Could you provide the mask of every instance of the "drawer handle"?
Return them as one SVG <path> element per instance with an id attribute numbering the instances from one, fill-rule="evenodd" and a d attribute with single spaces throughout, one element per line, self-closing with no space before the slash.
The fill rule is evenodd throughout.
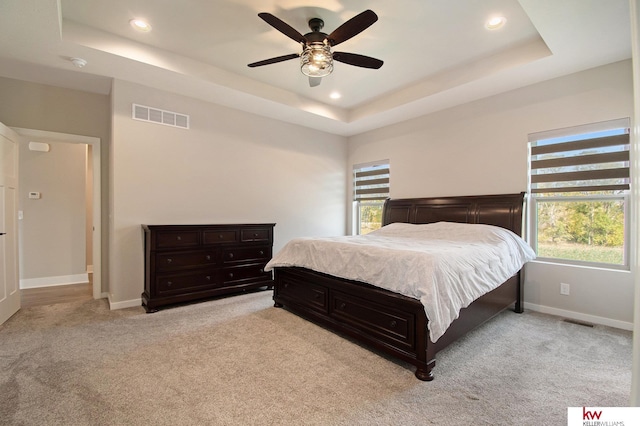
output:
<path id="1" fill-rule="evenodd" d="M 211 277 L 210 276 L 206 276 L 206 278 L 209 282 L 211 279 Z"/>
<path id="2" fill-rule="evenodd" d="M 260 235 L 258 233 L 254 233 L 253 235 L 254 237 L 258 237 Z"/>
<path id="3" fill-rule="evenodd" d="M 321 298 L 320 297 L 320 294 L 316 293 L 315 295 L 314 293 L 314 298 L 317 299 Z"/>
<path id="4" fill-rule="evenodd" d="M 211 260 L 211 256 L 210 255 L 206 255 L 206 260 Z"/>
<path id="5" fill-rule="evenodd" d="M 172 259 L 170 258 L 168 258 L 167 261 L 167 263 L 172 263 Z"/>
<path id="6" fill-rule="evenodd" d="M 219 239 L 223 239 L 225 237 L 221 234 L 219 234 Z"/>
<path id="7" fill-rule="evenodd" d="M 264 251 L 261 250 L 259 253 L 260 256 L 263 256 L 264 255 Z"/>
<path id="8" fill-rule="evenodd" d="M 233 278 L 234 274 L 233 273 L 229 273 L 228 276 L 229 278 Z"/>
<path id="9" fill-rule="evenodd" d="M 264 268 L 262 268 L 258 271 L 261 273 L 264 273 L 265 272 Z"/>
<path id="10" fill-rule="evenodd" d="M 390 323 L 390 327 L 393 328 L 395 328 L 397 324 L 398 323 L 394 320 L 393 319 Z"/>
<path id="11" fill-rule="evenodd" d="M 168 281 L 167 284 L 168 288 L 169 287 L 172 285 L 172 281 Z"/>
<path id="12" fill-rule="evenodd" d="M 340 304 L 340 308 L 343 309 L 346 307 L 346 302 L 345 304 L 344 302 Z"/>
<path id="13" fill-rule="evenodd" d="M 177 240 L 180 241 L 181 241 L 181 236 L 177 236 Z"/>
<path id="14" fill-rule="evenodd" d="M 229 259 L 233 259 L 234 258 L 234 254 L 233 253 L 229 253 L 228 256 Z"/>

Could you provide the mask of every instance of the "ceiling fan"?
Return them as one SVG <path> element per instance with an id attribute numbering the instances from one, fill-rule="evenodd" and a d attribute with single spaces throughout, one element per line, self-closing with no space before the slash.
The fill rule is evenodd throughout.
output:
<path id="1" fill-rule="evenodd" d="M 272 64 L 301 57 L 301 72 L 308 76 L 310 86 L 314 87 L 319 85 L 322 77 L 330 74 L 333 70 L 333 60 L 355 66 L 373 69 L 379 69 L 384 63 L 378 59 L 358 54 L 343 52 L 331 52 L 331 48 L 353 37 L 366 29 L 378 20 L 378 16 L 371 10 L 366 10 L 345 22 L 328 35 L 320 31 L 324 25 L 324 21 L 319 18 L 313 18 L 308 21 L 311 32 L 303 35 L 282 20 L 269 13 L 261 13 L 257 15 L 274 28 L 295 41 L 300 43 L 302 47 L 302 52 L 272 58 L 248 64 L 249 68 Z"/>

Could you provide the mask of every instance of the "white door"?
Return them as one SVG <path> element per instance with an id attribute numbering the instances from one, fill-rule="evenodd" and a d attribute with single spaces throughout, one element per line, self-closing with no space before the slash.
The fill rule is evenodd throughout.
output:
<path id="1" fill-rule="evenodd" d="M 18 245 L 17 224 L 18 194 L 17 190 L 18 182 L 18 148 L 19 134 L 0 123 L 0 325 L 20 309 L 20 294 L 18 272 Z"/>

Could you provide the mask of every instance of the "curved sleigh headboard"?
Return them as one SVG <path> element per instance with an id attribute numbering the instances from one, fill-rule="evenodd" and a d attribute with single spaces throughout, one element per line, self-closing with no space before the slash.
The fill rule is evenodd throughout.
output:
<path id="1" fill-rule="evenodd" d="M 399 199 L 387 199 L 384 204 L 382 221 L 384 225 L 396 222 L 400 222 L 416 224 L 425 224 L 443 221 L 476 224 L 488 224 L 508 229 L 521 236 L 523 228 L 523 207 L 526 193 L 522 193 L 475 196 L 461 196 Z"/>

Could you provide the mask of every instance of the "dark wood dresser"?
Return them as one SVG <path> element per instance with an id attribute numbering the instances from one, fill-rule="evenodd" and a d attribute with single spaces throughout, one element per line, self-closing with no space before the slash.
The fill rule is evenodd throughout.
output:
<path id="1" fill-rule="evenodd" d="M 142 225 L 144 236 L 145 268 L 145 284 L 142 296 L 142 305 L 148 313 L 157 311 L 159 307 L 198 300 L 231 293 L 273 285 L 272 272 L 264 272 L 264 266 L 272 258 L 273 235 L 274 224 L 235 224 L 215 225 Z"/>

